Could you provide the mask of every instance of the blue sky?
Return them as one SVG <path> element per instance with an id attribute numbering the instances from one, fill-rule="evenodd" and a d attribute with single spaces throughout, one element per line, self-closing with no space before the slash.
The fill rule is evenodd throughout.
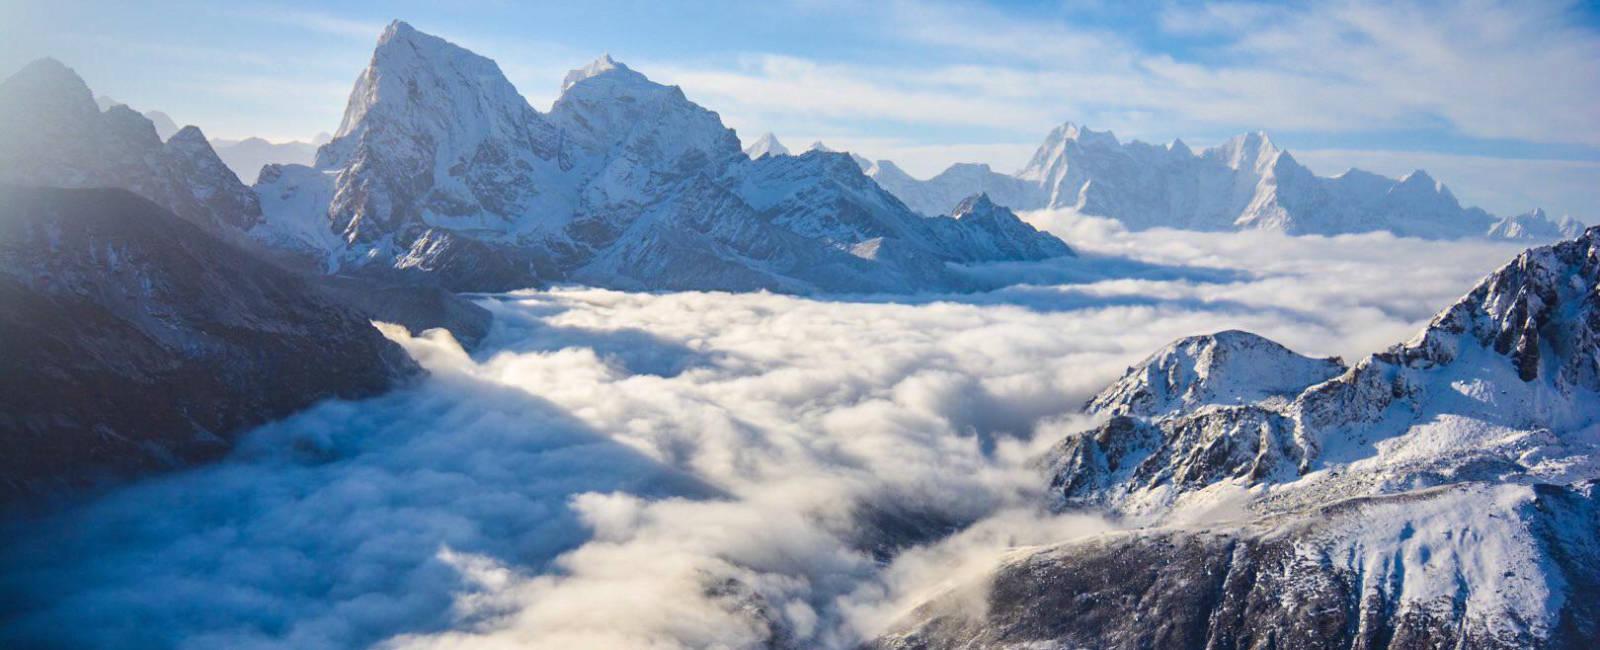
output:
<path id="1" fill-rule="evenodd" d="M 42 55 L 56 56 L 79 71 L 96 91 L 142 109 L 160 109 L 219 138 L 305 139 L 336 128 L 346 95 L 384 24 L 395 17 L 493 58 L 536 108 L 547 109 L 565 71 L 606 52 L 659 81 L 682 85 L 690 98 L 718 112 L 748 141 L 770 129 L 794 149 L 817 139 L 876 158 L 891 158 L 924 177 L 955 161 L 987 162 L 1006 172 L 1018 167 L 1051 126 L 1068 119 L 1129 138 L 1163 142 L 1178 136 L 1199 147 L 1247 130 L 1263 129 L 1321 174 L 1357 165 L 1394 176 L 1424 166 L 1466 199 L 1501 213 L 1539 205 L 1595 222 L 1600 220 L 1600 9 L 1571 2 L 1333 3 L 1300 4 L 1123 2 L 869 3 L 816 0 L 708 3 L 610 2 L 561 3 L 477 2 L 226 3 L 166 2 L 154 9 L 132 3 L 0 0 L 0 75 Z"/>

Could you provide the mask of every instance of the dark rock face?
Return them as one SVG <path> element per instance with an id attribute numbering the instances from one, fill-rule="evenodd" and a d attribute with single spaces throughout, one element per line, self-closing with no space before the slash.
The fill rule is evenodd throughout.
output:
<path id="1" fill-rule="evenodd" d="M 29 493 L 46 493 L 215 457 L 227 450 L 234 435 L 327 398 L 359 398 L 379 394 L 419 370 L 398 346 L 383 338 L 366 317 L 336 303 L 307 282 L 126 191 L 4 188 L 0 188 L 0 305 L 0 403 L 0 499 L 10 501 Z"/>
<path id="2" fill-rule="evenodd" d="M 468 350 L 473 349 L 489 332 L 493 318 L 488 310 L 462 297 L 437 287 L 382 283 L 365 278 L 342 276 L 320 276 L 307 278 L 339 302 L 374 320 L 403 326 L 414 335 L 430 329 L 441 328 L 448 330 Z"/>

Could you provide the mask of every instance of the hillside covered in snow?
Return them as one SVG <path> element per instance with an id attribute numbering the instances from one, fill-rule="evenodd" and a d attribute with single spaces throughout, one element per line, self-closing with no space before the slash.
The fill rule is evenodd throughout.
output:
<path id="1" fill-rule="evenodd" d="M 1199 647 L 1582 648 L 1599 638 L 1600 527 L 1600 333 L 1600 227 L 1574 240 L 1529 250 L 1488 277 L 1410 340 L 1345 368 L 1336 360 L 1309 359 L 1256 335 L 1231 331 L 1181 340 L 1159 351 L 1091 400 L 1087 408 L 1105 423 L 1061 440 L 1041 461 L 1057 509 L 1107 512 L 1132 526 L 1129 530 L 1048 547 L 1018 549 L 980 580 L 923 605 L 875 645 L 882 648 L 1030 647 Z"/>

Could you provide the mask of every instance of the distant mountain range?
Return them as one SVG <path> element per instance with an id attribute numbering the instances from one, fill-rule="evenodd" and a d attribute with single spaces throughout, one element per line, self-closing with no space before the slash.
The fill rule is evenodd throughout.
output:
<path id="1" fill-rule="evenodd" d="M 872 161 L 857 157 L 866 173 L 908 206 L 922 214 L 944 214 L 967 196 L 984 192 L 996 203 L 1015 210 L 1068 209 L 1087 215 L 1114 218 L 1131 229 L 1166 228 L 1208 231 L 1268 229 L 1294 234 L 1324 235 L 1387 231 L 1403 236 L 1437 239 L 1472 237 L 1541 241 L 1575 237 L 1584 226 L 1570 217 L 1552 218 L 1539 209 L 1507 217 L 1496 217 L 1478 208 L 1463 207 L 1448 188 L 1420 170 L 1396 180 L 1354 168 L 1336 177 L 1318 177 L 1260 132 L 1237 136 L 1214 148 L 1194 152 L 1180 140 L 1165 146 L 1120 141 L 1110 132 L 1098 132 L 1069 123 L 1052 130 L 1022 171 L 1007 175 L 980 164 L 956 164 L 928 180 L 916 179 L 888 160 Z M 786 153 L 778 139 L 769 133 L 757 146 L 762 153 Z"/>
<path id="2" fill-rule="evenodd" d="M 291 141 L 274 143 L 261 138 L 252 137 L 241 140 L 210 139 L 210 144 L 221 159 L 239 178 L 249 183 L 254 183 L 258 173 L 264 166 L 271 164 L 310 164 L 314 161 L 317 148 L 329 141 L 332 136 L 321 132 L 309 142 Z M 160 110 L 151 110 L 141 113 L 151 121 L 160 140 L 166 141 L 179 131 L 179 127 L 170 116 Z M 122 103 L 103 95 L 96 95 L 94 100 L 102 112 Z"/>

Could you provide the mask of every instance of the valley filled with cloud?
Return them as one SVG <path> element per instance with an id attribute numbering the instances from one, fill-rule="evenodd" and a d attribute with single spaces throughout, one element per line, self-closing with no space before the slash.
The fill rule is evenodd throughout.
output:
<path id="1" fill-rule="evenodd" d="M 384 327 L 431 374 L 393 393 L 360 402 L 332 400 L 252 432 L 223 462 L 147 480 L 45 517 L 8 522 L 0 535 L 0 612 L 10 621 L 0 641 L 21 647 L 48 640 L 71 646 L 664 648 L 747 647 L 776 637 L 797 646 L 847 648 L 873 637 L 913 606 L 989 569 L 1005 549 L 1072 539 L 1122 525 L 1085 514 L 1054 514 L 1045 509 L 1037 456 L 1063 436 L 1091 425 L 1079 411 L 1088 398 L 1158 347 L 1183 336 L 1236 328 L 1263 334 L 1307 355 L 1356 358 L 1405 339 L 1523 247 L 1512 242 L 1402 240 L 1386 233 L 1298 238 L 1275 233 L 1128 232 L 1113 222 L 1058 211 L 1022 215 L 1073 244 L 1080 257 L 966 269 L 1023 283 L 990 293 L 798 297 L 768 293 L 634 293 L 576 287 L 477 296 L 496 316 L 489 338 L 470 355 L 442 330 L 416 336 Z"/>

